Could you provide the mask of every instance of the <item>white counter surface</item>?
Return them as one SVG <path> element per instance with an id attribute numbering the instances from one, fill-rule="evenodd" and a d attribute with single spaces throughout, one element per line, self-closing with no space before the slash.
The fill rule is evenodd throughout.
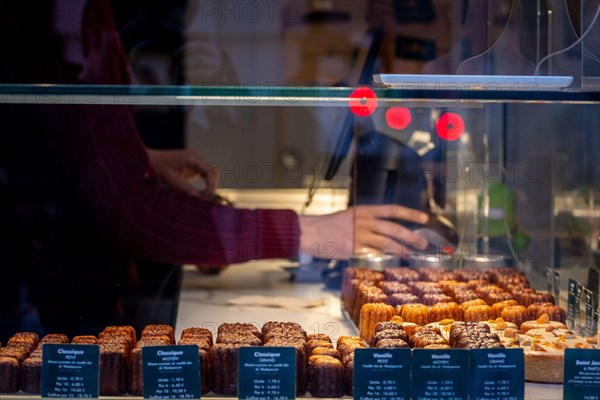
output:
<path id="1" fill-rule="evenodd" d="M 285 261 L 273 260 L 231 266 L 218 275 L 207 275 L 196 273 L 190 268 L 186 269 L 180 298 L 176 329 L 177 338 L 184 328 L 194 326 L 207 327 L 215 332 L 220 323 L 229 322 L 243 322 L 254 323 L 259 327 L 264 323 L 270 321 L 293 321 L 301 324 L 308 333 L 327 333 L 334 341 L 341 335 L 358 335 L 355 326 L 345 318 L 341 311 L 339 292 L 326 290 L 321 283 L 295 283 L 290 280 L 290 273 L 284 269 Z M 322 304 L 311 308 L 290 308 L 281 303 L 281 307 L 250 305 L 229 305 L 230 300 L 249 295 L 283 297 L 311 302 L 316 301 Z M 525 398 L 529 400 L 549 400 L 562 399 L 562 385 L 535 384 L 526 383 Z"/>

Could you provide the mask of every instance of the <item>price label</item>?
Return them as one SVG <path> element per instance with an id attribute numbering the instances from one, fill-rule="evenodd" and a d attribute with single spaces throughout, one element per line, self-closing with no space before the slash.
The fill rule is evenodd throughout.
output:
<path id="1" fill-rule="evenodd" d="M 585 304 L 585 336 L 595 336 L 597 333 L 597 331 L 594 331 L 594 306 L 593 293 L 591 290 L 584 288 L 583 292 L 583 296 Z"/>
<path id="2" fill-rule="evenodd" d="M 241 347 L 239 351 L 238 364 L 238 399 L 264 400 L 282 400 L 295 399 L 296 391 L 296 349 L 291 347 Z"/>
<path id="3" fill-rule="evenodd" d="M 411 394 L 413 400 L 467 400 L 469 391 L 468 378 L 465 373 L 469 368 L 469 351 L 459 349 L 447 350 L 414 349 L 412 355 L 412 379 Z"/>
<path id="4" fill-rule="evenodd" d="M 410 397 L 410 386 L 406 384 L 410 379 L 410 368 L 411 352 L 408 348 L 405 349 L 355 349 L 354 374 L 353 378 L 354 386 L 354 398 L 365 400 L 408 400 Z"/>
<path id="5" fill-rule="evenodd" d="M 147 346 L 142 348 L 142 362 L 143 394 L 144 398 L 161 399 L 200 399 L 201 389 L 198 346 L 192 345 L 181 345 L 179 346 Z"/>
<path id="6" fill-rule="evenodd" d="M 524 400 L 525 379 L 524 372 L 524 355 L 522 349 L 474 349 L 470 351 L 471 361 L 470 388 L 471 388 L 471 400 Z"/>
<path id="7" fill-rule="evenodd" d="M 582 334 L 581 307 L 581 299 L 584 287 L 578 281 L 575 292 L 574 311 L 574 328 L 578 333 Z"/>
<path id="8" fill-rule="evenodd" d="M 570 349 L 565 349 L 564 374 L 563 398 L 571 400 L 600 400 L 600 351 L 596 350 Z"/>
<path id="9" fill-rule="evenodd" d="M 99 346 L 93 345 L 45 344 L 42 349 L 41 396 L 49 398 L 98 398 L 99 390 Z"/>
<path id="10" fill-rule="evenodd" d="M 567 322 L 569 322 L 569 327 L 574 330 L 575 326 L 575 299 L 576 295 L 577 281 L 569 277 L 568 286 L 568 292 L 567 315 Z"/>

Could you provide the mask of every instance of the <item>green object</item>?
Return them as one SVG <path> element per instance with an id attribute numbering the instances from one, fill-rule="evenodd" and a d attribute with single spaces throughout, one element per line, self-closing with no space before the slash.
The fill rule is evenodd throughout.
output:
<path id="1" fill-rule="evenodd" d="M 480 237 L 486 235 L 491 238 L 505 238 L 510 241 L 515 251 L 519 251 L 525 248 L 529 243 L 529 238 L 526 233 L 519 230 L 516 219 L 514 195 L 509 187 L 503 183 L 497 182 L 491 182 L 487 184 L 489 208 L 487 219 L 487 228 L 484 223 L 484 197 L 481 193 L 478 200 L 479 213 L 478 214 L 478 233 Z"/>

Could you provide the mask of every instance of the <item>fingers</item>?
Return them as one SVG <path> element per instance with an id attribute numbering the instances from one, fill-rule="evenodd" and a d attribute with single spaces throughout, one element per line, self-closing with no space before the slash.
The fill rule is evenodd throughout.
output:
<path id="1" fill-rule="evenodd" d="M 370 205 L 356 206 L 355 208 L 358 218 L 361 215 L 369 215 L 378 218 L 397 219 L 421 224 L 425 224 L 428 220 L 428 215 L 424 212 L 399 205 L 389 204 L 391 205 Z"/>
<path id="2" fill-rule="evenodd" d="M 183 174 L 187 177 L 192 177 L 196 175 L 199 175 L 203 177 L 205 181 L 205 191 L 212 194 L 216 190 L 218 178 L 218 169 L 213 164 L 205 162 L 196 152 L 190 150 L 186 150 L 182 158 L 183 162 Z"/>
<path id="3" fill-rule="evenodd" d="M 403 257 L 406 257 L 413 253 L 415 249 L 423 250 L 427 248 L 428 244 L 425 238 L 413 232 L 401 225 L 390 221 L 375 219 L 364 219 L 356 221 L 355 232 L 355 244 L 357 249 L 366 248 L 371 248 L 382 252 L 399 255 Z"/>

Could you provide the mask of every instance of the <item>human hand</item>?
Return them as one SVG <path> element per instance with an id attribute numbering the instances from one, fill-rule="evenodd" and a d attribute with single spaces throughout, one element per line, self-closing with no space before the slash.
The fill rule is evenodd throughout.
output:
<path id="1" fill-rule="evenodd" d="M 161 183 L 172 188 L 182 190 L 190 194 L 198 196 L 202 194 L 190 182 L 191 179 L 200 177 L 204 179 L 205 183 L 205 192 L 211 195 L 215 192 L 218 172 L 214 166 L 205 162 L 196 151 L 188 150 L 155 150 L 147 149 L 150 163 L 157 175 Z"/>
<path id="2" fill-rule="evenodd" d="M 215 85 L 224 83 L 223 80 L 224 66 L 226 63 L 226 57 L 222 49 L 207 35 L 200 33 L 188 34 L 186 45 L 184 49 L 185 53 L 185 59 L 184 64 L 186 81 L 192 85 L 211 84 Z"/>
<path id="3" fill-rule="evenodd" d="M 403 220 L 423 224 L 429 219 L 426 213 L 398 205 L 360 205 L 336 213 L 319 216 L 299 216 L 301 233 L 300 246 L 302 251 L 311 255 L 324 258 L 347 259 L 357 252 L 370 252 L 394 254 L 406 258 L 416 249 L 424 250 L 429 245 L 424 238 L 398 223 L 389 220 Z"/>

